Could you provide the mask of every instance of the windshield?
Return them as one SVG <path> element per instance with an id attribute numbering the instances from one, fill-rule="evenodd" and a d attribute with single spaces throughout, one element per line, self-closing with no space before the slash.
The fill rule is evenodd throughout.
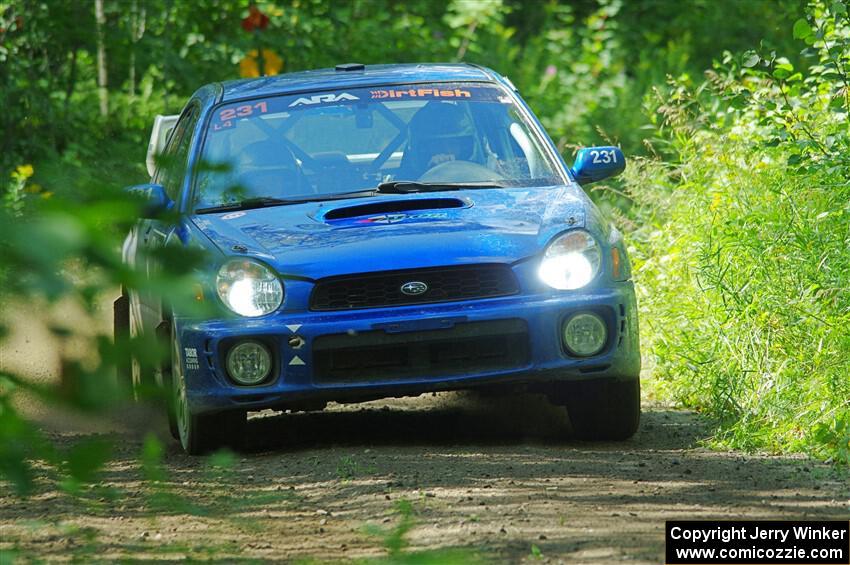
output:
<path id="1" fill-rule="evenodd" d="M 438 83 L 346 90 L 255 99 L 223 105 L 214 110 L 209 123 L 194 198 L 196 207 L 215 207 L 254 198 L 294 199 L 311 198 L 373 188 L 382 183 L 404 180 L 425 183 L 492 183 L 499 186 L 543 186 L 565 182 L 513 99 L 500 86 L 477 83 Z"/>

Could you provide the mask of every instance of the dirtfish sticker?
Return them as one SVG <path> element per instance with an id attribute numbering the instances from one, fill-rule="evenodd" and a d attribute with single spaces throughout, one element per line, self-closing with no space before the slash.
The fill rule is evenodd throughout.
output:
<path id="1" fill-rule="evenodd" d="M 187 370 L 199 370 L 199 365 L 198 354 L 196 348 L 184 348 L 185 365 Z"/>
<path id="2" fill-rule="evenodd" d="M 343 92 L 339 94 L 325 94 L 315 95 L 308 97 L 302 97 L 297 99 L 288 106 L 292 107 L 304 105 L 313 105 L 323 103 L 330 103 L 344 101 L 354 101 L 359 100 L 359 98 L 351 94 Z"/>
<path id="3" fill-rule="evenodd" d="M 470 98 L 471 94 L 469 90 L 455 89 L 419 88 L 411 88 L 407 89 L 377 90 L 370 91 L 371 99 L 402 98 Z"/>

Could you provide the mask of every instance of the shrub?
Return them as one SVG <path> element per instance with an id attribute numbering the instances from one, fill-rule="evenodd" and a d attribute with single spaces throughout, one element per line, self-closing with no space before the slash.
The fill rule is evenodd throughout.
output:
<path id="1" fill-rule="evenodd" d="M 850 462 L 850 382 L 848 378 L 850 303 L 850 261 L 847 256 L 850 189 L 848 182 L 848 97 L 846 65 L 850 59 L 850 21 L 842 4 L 828 8 L 818 1 L 810 6 L 808 18 L 796 22 L 793 33 L 809 45 L 801 55 L 815 59 L 810 69 L 797 72 L 785 58 L 749 52 L 738 58 L 727 54 L 708 75 L 707 82 L 694 91 L 686 81 L 673 81 L 670 97 L 655 105 L 660 147 L 672 157 L 672 166 L 649 160 L 638 163 L 626 176 L 627 191 L 637 203 L 632 218 L 640 226 L 633 235 L 648 364 L 654 368 L 658 391 L 713 416 L 718 423 L 718 442 L 747 449 L 802 450 Z"/>

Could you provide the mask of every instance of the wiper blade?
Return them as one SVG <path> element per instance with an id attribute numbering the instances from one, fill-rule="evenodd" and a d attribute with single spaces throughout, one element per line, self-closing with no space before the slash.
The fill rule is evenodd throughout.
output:
<path id="1" fill-rule="evenodd" d="M 196 209 L 195 212 L 200 214 L 209 213 L 251 209 L 280 204 L 285 204 L 289 201 L 286 200 L 268 197 L 261 197 L 259 198 L 250 198 L 238 202 Z"/>
<path id="2" fill-rule="evenodd" d="M 292 205 L 313 202 L 372 196 L 376 194 L 377 189 L 368 189 L 355 191 L 322 195 L 313 195 L 302 198 L 283 199 L 268 197 L 250 198 L 234 203 L 196 209 L 195 213 L 200 214 L 253 209 L 265 207 Z"/>
<path id="3" fill-rule="evenodd" d="M 433 183 L 414 181 L 399 180 L 380 183 L 376 189 L 380 193 L 387 193 L 404 194 L 422 192 L 432 192 L 458 190 L 473 189 L 505 188 L 505 185 L 492 181 L 488 181 L 457 183 L 439 182 Z"/>

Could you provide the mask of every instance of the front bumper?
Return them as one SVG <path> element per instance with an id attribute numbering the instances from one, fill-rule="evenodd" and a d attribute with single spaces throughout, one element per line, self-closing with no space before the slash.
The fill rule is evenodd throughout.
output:
<path id="1" fill-rule="evenodd" d="M 511 383 L 525 384 L 532 387 L 555 381 L 605 378 L 638 379 L 640 363 L 636 302 L 632 282 L 620 282 L 580 292 L 512 296 L 482 300 L 338 312 L 280 312 L 261 319 L 175 320 L 183 357 L 190 407 L 196 413 L 236 409 L 248 410 L 300 408 L 332 401 L 354 401 Z M 400 347 L 409 345 L 413 355 L 422 355 L 430 337 L 444 336 L 440 343 L 456 342 L 444 361 L 431 365 L 434 369 L 398 371 L 394 368 L 346 381 L 343 371 L 328 373 L 327 350 L 345 342 L 350 335 L 350 352 L 364 345 L 362 340 L 374 339 Z M 237 386 L 227 377 L 224 365 L 225 351 L 236 340 L 250 337 L 267 343 L 276 358 L 272 377 L 266 384 L 252 387 Z M 606 321 L 609 339 L 600 354 L 587 358 L 573 358 L 563 348 L 561 327 L 567 317 L 579 310 L 596 310 Z M 501 338 L 501 348 L 522 339 L 521 350 L 502 365 L 486 350 L 481 357 L 491 361 L 465 360 L 462 353 L 468 347 L 460 339 L 474 339 L 468 334 L 486 326 L 488 332 L 511 331 Z"/>

